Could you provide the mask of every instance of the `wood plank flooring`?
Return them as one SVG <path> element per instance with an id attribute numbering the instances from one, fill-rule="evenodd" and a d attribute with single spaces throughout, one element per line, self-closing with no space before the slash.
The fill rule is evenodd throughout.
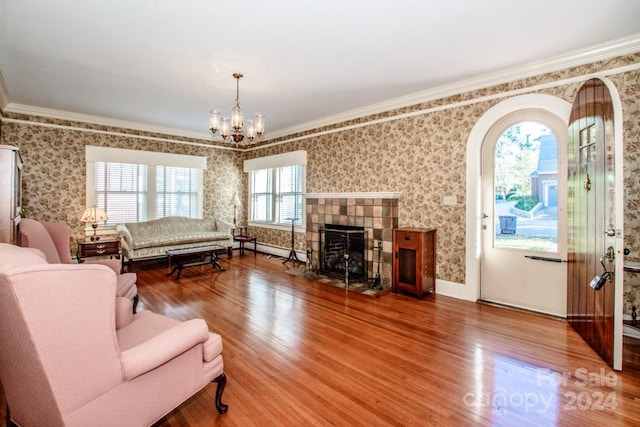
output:
<path id="1" fill-rule="evenodd" d="M 166 268 L 138 270 L 139 310 L 148 309 L 181 319 L 204 317 L 211 330 L 223 335 L 225 371 L 229 380 L 222 400 L 230 406 L 227 414 L 218 415 L 213 405 L 215 385 L 209 385 L 159 422 L 156 426 L 351 426 L 578 425 L 638 425 L 640 421 L 640 375 L 637 371 L 613 372 L 563 320 L 489 305 L 467 302 L 439 295 L 420 300 L 412 296 L 391 293 L 376 297 L 355 294 L 287 273 L 291 263 L 282 266 L 282 259 L 249 253 L 243 257 L 221 258 L 225 273 L 206 266 L 186 268 L 179 282 L 165 276 Z"/>

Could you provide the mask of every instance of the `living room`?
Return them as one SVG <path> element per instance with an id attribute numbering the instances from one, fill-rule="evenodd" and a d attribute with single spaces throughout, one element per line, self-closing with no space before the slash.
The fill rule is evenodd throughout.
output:
<path id="1" fill-rule="evenodd" d="M 181 133 L 160 132 L 161 126 L 96 116 L 87 111 L 71 111 L 14 100 L 20 84 L 4 62 L 0 66 L 4 79 L 1 97 L 0 145 L 17 146 L 25 163 L 23 174 L 23 217 L 64 223 L 72 227 L 72 253 L 91 231 L 79 220 L 87 206 L 87 168 L 86 147 L 103 147 L 204 157 L 202 216 L 247 225 L 257 240 L 260 253 L 254 262 L 252 254 L 221 261 L 247 277 L 253 267 L 260 272 L 283 269 L 279 256 L 286 256 L 291 246 L 291 225 L 263 226 L 250 220 L 249 199 L 250 185 L 244 162 L 292 152 L 306 152 L 305 192 L 317 198 L 376 199 L 391 197 L 397 200 L 397 227 L 437 228 L 436 263 L 436 305 L 426 297 L 429 310 L 451 310 L 445 318 L 451 320 L 457 306 L 461 317 L 481 316 L 483 321 L 500 322 L 501 314 L 510 319 L 512 309 L 476 308 L 473 288 L 480 285 L 480 274 L 474 269 L 475 249 L 481 237 L 472 234 L 469 218 L 474 216 L 476 184 L 468 169 L 478 153 L 469 150 L 483 141 L 472 140 L 477 123 L 492 109 L 518 97 L 545 95 L 572 104 L 584 80 L 595 77 L 605 79 L 615 85 L 619 99 L 623 147 L 624 191 L 624 248 L 629 250 L 628 261 L 640 261 L 640 221 L 637 217 L 638 170 L 639 100 L 640 36 L 631 32 L 622 38 L 616 37 L 575 51 L 469 79 L 433 87 L 418 94 L 412 103 L 375 105 L 360 114 L 344 114 L 332 122 L 317 120 L 313 126 L 286 133 L 269 132 L 269 113 L 265 135 L 260 141 L 242 145 L 221 141 L 215 137 L 193 138 Z M 141 309 L 161 307 L 158 291 L 172 298 L 184 297 L 194 304 L 194 295 L 223 310 L 227 303 L 210 299 L 227 294 L 210 283 L 233 287 L 222 272 L 199 271 L 202 282 L 181 295 L 162 275 L 164 268 L 157 272 L 140 270 Z M 382 307 L 366 316 L 386 316 L 385 309 L 424 323 L 434 314 L 421 311 L 420 300 L 407 296 L 387 295 L 375 303 Z M 624 292 L 623 313 L 627 321 L 640 301 L 640 278 L 631 273 L 621 273 Z M 369 313 L 365 301 L 318 289 L 346 322 L 349 307 Z M 317 406 L 312 417 L 228 421 L 228 425 L 317 423 L 335 422 L 334 418 L 319 419 Z M 258 283 L 255 292 L 273 296 L 278 289 L 288 295 L 300 295 L 300 304 L 308 301 L 315 288 L 310 282 L 298 283 L 302 291 L 278 282 L 271 291 Z M 307 225 L 295 229 L 295 250 L 303 261 L 312 245 L 307 211 L 304 220 Z M 385 257 L 382 267 L 384 284 L 391 284 L 391 239 L 387 233 L 383 241 Z M 370 418 L 391 425 L 418 425 L 430 423 L 405 413 L 402 420 Z M 231 361 L 250 341 L 236 343 L 222 334 Z M 240 88 L 242 105 L 250 112 L 260 105 L 247 105 L 244 83 L 258 77 L 245 70 L 233 70 L 246 72 Z M 553 322 L 533 314 L 547 333 L 554 334 Z M 378 399 L 380 405 L 389 405 L 390 396 L 361 396 L 361 400 Z M 222 424 L 242 402 L 230 402 L 229 413 L 214 420 Z M 469 418 L 453 418 L 453 423 L 487 422 L 487 418 Z M 280 416 L 296 408 L 269 408 L 269 415 Z M 581 362 L 563 369 L 554 364 L 553 372 L 575 372 Z M 599 371 L 595 356 L 589 356 L 588 371 Z M 236 212 L 229 202 L 236 192 L 241 202 Z M 330 401 L 334 396 L 325 388 L 317 393 Z M 637 378 L 630 374 L 623 378 L 637 388 Z M 230 383 L 244 374 L 227 371 Z M 252 295 L 227 290 L 235 299 Z M 107 236 L 114 228 L 100 226 L 99 231 Z M 186 283 L 197 282 L 199 275 L 187 275 Z M 203 409 L 196 408 L 187 418 L 192 419 Z M 440 413 L 431 420 L 444 421 L 447 417 Z M 225 82 L 233 88 L 235 83 L 229 74 Z M 152 287 L 148 280 L 158 280 L 159 287 Z M 514 324 L 527 323 L 526 319 L 513 319 Z M 228 325 L 224 332 L 230 334 L 235 329 Z M 210 330 L 216 332 L 216 323 L 209 323 Z M 427 337 L 431 331 L 422 331 L 421 339 Z M 456 201 L 444 204 L 444 196 Z M 208 129 L 205 111 L 203 129 Z M 399 305 L 409 312 L 395 311 Z M 633 397 L 624 402 L 634 406 Z M 250 380 L 242 385 L 251 390 Z M 212 320 L 221 316 L 209 312 Z M 231 98 L 219 102 L 231 104 Z"/>

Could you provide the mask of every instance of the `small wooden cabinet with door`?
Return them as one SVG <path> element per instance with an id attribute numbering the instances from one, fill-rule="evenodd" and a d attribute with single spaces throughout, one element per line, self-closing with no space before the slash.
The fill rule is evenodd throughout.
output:
<path id="1" fill-rule="evenodd" d="M 401 229 L 393 229 L 393 271 L 392 292 L 404 291 L 412 293 L 422 298 L 427 293 L 435 294 L 436 261 L 435 263 L 436 229 L 403 228 Z"/>

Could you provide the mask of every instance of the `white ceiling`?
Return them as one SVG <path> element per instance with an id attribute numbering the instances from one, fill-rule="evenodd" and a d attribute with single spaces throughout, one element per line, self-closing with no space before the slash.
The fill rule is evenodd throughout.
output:
<path id="1" fill-rule="evenodd" d="M 246 117 L 260 111 L 267 115 L 267 136 L 281 134 L 348 112 L 394 99 L 572 53 L 629 36 L 640 35 L 640 0 L 325 0 L 182 0 L 0 0 L 0 67 L 9 104 L 8 111 L 34 107 L 135 122 L 143 126 L 159 126 L 187 134 L 208 137 L 208 111 L 215 106 L 228 115 L 235 99 L 234 71 L 246 75 L 240 82 L 240 102 Z"/>

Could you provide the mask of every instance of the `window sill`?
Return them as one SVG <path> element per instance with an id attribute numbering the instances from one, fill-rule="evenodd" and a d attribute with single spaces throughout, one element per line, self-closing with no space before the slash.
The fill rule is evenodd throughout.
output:
<path id="1" fill-rule="evenodd" d="M 291 231 L 291 225 L 274 224 L 268 223 L 259 222 L 255 222 L 249 221 L 248 225 L 253 227 L 273 229 L 284 231 Z M 294 232 L 299 233 L 306 233 L 306 227 L 301 225 L 302 226 L 295 226 Z"/>

